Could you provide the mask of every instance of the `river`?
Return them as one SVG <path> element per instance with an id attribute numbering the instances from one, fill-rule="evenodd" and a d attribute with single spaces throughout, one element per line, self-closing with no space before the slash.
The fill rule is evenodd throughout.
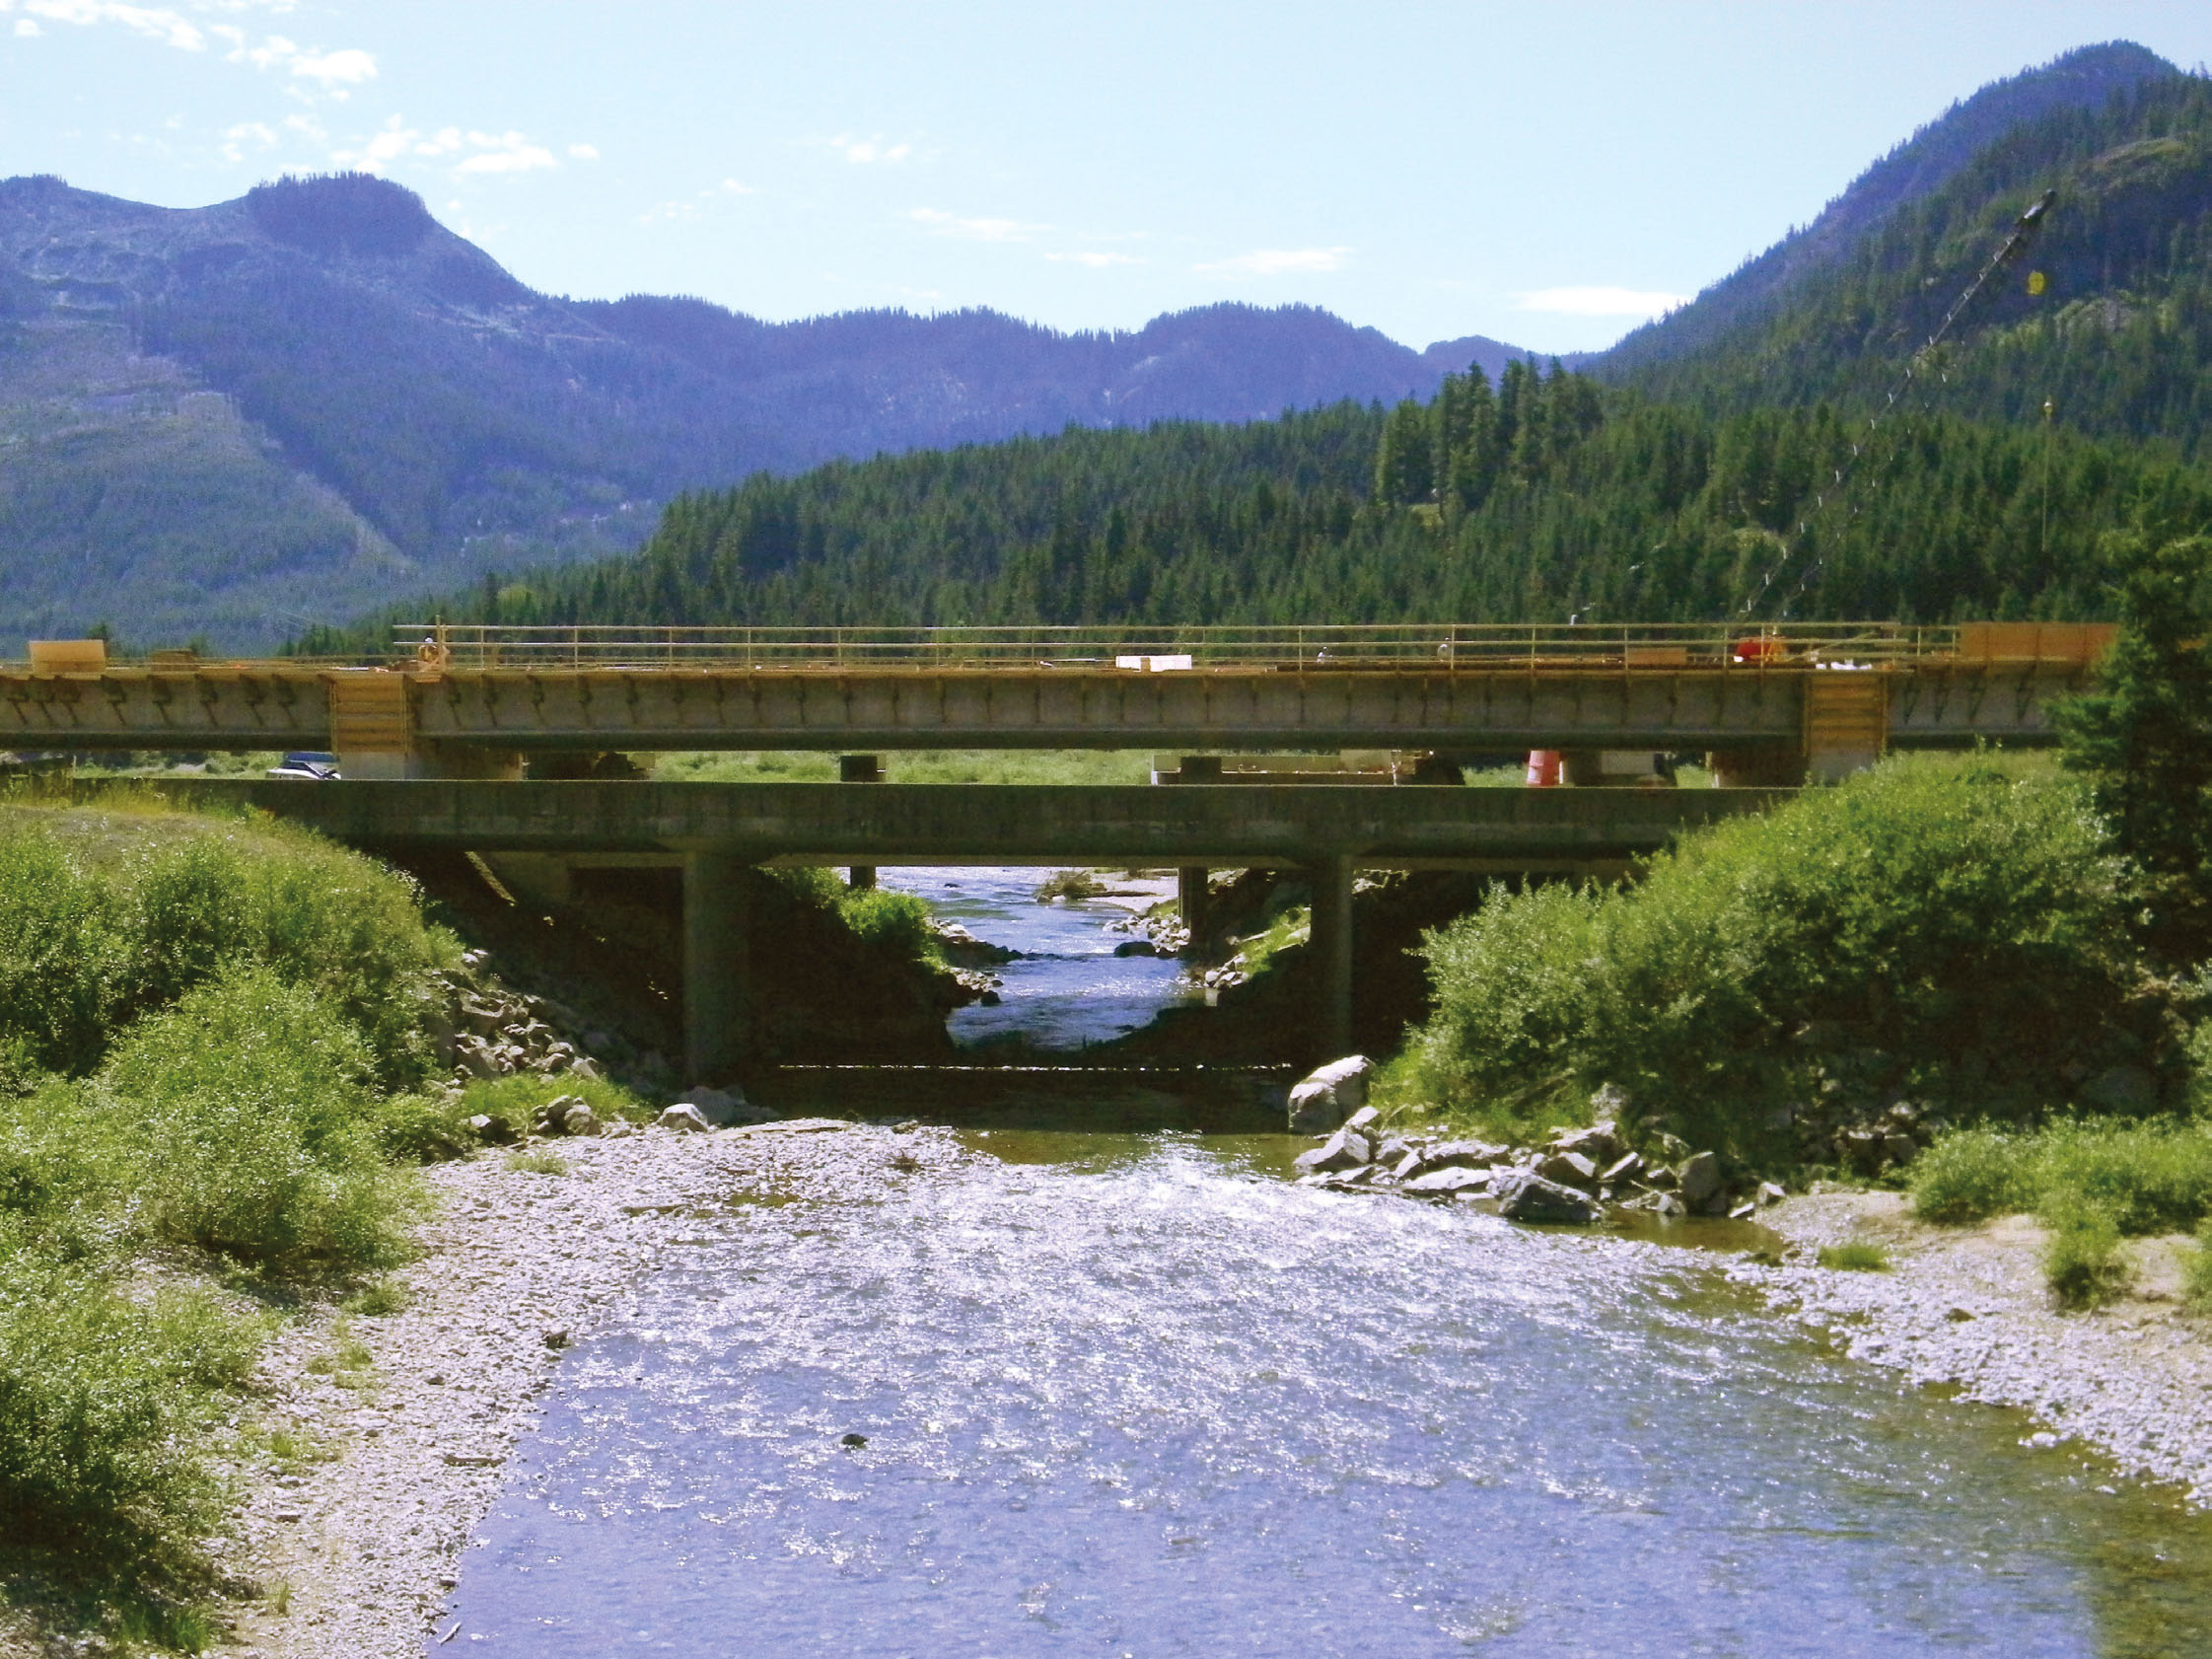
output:
<path id="1" fill-rule="evenodd" d="M 2184 1655 L 2212 1651 L 2212 1524 L 2070 1449 L 2028 1449 L 2028 1418 L 1949 1402 L 1849 1360 L 1720 1274 L 1715 1253 L 1627 1238 L 1518 1228 L 1484 1213 L 1317 1192 L 1288 1184 L 1289 1138 L 870 1128 L 786 1137 L 752 1181 L 691 1216 L 682 1249 L 570 1356 L 451 1600 L 469 1650 L 535 1655 L 832 1656 L 1482 1655 Z M 1027 950 L 1071 915 L 966 890 L 976 933 Z M 1053 1002 L 1051 970 L 1024 994 L 1049 1030 L 1081 1040 L 1085 1017 Z M 1124 969 L 1102 948 L 1059 952 L 1068 982 Z"/>

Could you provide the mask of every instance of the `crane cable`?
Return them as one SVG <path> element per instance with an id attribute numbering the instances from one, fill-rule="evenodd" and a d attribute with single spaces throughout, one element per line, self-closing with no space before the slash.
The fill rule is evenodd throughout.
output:
<path id="1" fill-rule="evenodd" d="M 2016 219 L 2007 237 L 1952 305 L 1926 340 L 1911 356 L 1887 394 L 1883 406 L 1867 419 L 1867 440 L 1911 391 L 1924 366 L 1956 323 L 1982 294 L 1996 274 L 2026 250 L 2038 234 L 2058 192 L 2050 187 Z M 1742 607 L 1742 614 L 1750 618 L 1778 578 L 1782 576 L 1825 505 L 1826 491 L 1816 493 L 1812 511 L 1797 524 L 1795 537 Z M 1777 619 L 1786 618 L 1790 608 L 1807 593 L 1824 565 L 1824 553 L 1816 555 L 1777 613 Z M 1855 440 L 1843 466 L 1832 469 L 1831 486 L 1839 497 L 1866 446 Z"/>

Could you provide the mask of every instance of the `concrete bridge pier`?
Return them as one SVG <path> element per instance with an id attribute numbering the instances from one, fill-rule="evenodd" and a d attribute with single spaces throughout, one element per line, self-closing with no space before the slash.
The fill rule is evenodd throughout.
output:
<path id="1" fill-rule="evenodd" d="M 1315 1036 L 1321 1061 L 1341 1057 L 1351 1051 L 1351 1003 L 1353 978 L 1352 859 L 1344 854 L 1330 854 L 1309 865 L 1313 896 L 1310 942 L 1319 969 Z"/>
<path id="2" fill-rule="evenodd" d="M 682 865 L 684 1071 L 686 1082 L 716 1084 L 727 1082 L 747 1058 L 749 1047 L 749 892 L 747 861 L 728 852 L 687 852 Z"/>
<path id="3" fill-rule="evenodd" d="M 1181 867 L 1177 870 L 1178 915 L 1189 934 L 1192 954 L 1202 952 L 1207 922 L 1210 871 L 1204 867 Z"/>
<path id="4" fill-rule="evenodd" d="M 839 781 L 845 783 L 879 783 L 884 781 L 885 773 L 878 756 L 873 754 L 850 754 L 839 757 Z M 874 889 L 878 882 L 878 866 L 853 865 L 848 868 L 848 886 L 856 890 Z"/>

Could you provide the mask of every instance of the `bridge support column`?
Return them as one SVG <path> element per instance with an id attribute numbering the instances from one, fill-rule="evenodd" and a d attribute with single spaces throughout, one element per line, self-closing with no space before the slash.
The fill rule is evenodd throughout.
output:
<path id="1" fill-rule="evenodd" d="M 1177 903 L 1179 916 L 1190 937 L 1190 950 L 1193 956 L 1203 951 L 1208 920 L 1209 871 L 1203 867 L 1183 867 L 1177 869 Z"/>
<path id="2" fill-rule="evenodd" d="M 883 781 L 885 775 L 878 755 L 843 755 L 839 758 L 839 780 L 846 783 L 875 783 Z M 876 867 L 855 865 L 848 869 L 848 886 L 857 890 L 873 889 L 877 886 L 878 872 Z"/>
<path id="3" fill-rule="evenodd" d="M 1339 1057 L 1351 1051 L 1351 1005 L 1353 974 L 1352 861 L 1347 855 L 1333 854 L 1314 862 L 1311 867 L 1313 895 L 1310 941 L 1319 967 L 1315 1036 L 1322 1061 Z"/>
<path id="4" fill-rule="evenodd" d="M 719 851 L 686 854 L 682 872 L 683 935 L 683 1013 L 685 1075 L 691 1083 L 725 1082 L 745 1058 L 749 1045 L 749 867 L 744 859 Z"/>

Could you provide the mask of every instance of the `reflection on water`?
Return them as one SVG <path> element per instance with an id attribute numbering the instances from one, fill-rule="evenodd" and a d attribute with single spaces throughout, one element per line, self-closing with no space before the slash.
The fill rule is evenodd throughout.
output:
<path id="1" fill-rule="evenodd" d="M 535 1655 L 2193 1655 L 2212 1619 L 2207 1524 L 2066 1454 L 2023 1451 L 2024 1419 L 1901 1389 L 1890 1374 L 1845 1362 L 1722 1280 L 1698 1252 L 1511 1226 L 1484 1214 L 1312 1192 L 1281 1181 L 1289 1141 L 856 1129 L 779 1143 L 748 1194 L 799 1199 L 711 1210 L 626 1311 L 562 1363 L 562 1387 L 468 1560 L 453 1606 L 474 1650 Z"/>
<path id="2" fill-rule="evenodd" d="M 882 885 L 916 894 L 943 919 L 960 922 L 983 939 L 1024 953 L 1024 958 L 991 971 L 1003 978 L 999 1006 L 971 1005 L 954 1012 L 948 1027 L 957 1043 L 970 1045 L 1019 1034 L 1036 1048 L 1066 1050 L 1111 1040 L 1148 1023 L 1167 1003 L 1194 995 L 1179 977 L 1181 964 L 1175 959 L 1113 956 L 1114 947 L 1134 936 L 1105 931 L 1106 924 L 1130 913 L 1128 908 L 1099 900 L 1036 904 L 1033 894 L 1049 872 L 1029 868 L 898 867 L 880 871 Z"/>

